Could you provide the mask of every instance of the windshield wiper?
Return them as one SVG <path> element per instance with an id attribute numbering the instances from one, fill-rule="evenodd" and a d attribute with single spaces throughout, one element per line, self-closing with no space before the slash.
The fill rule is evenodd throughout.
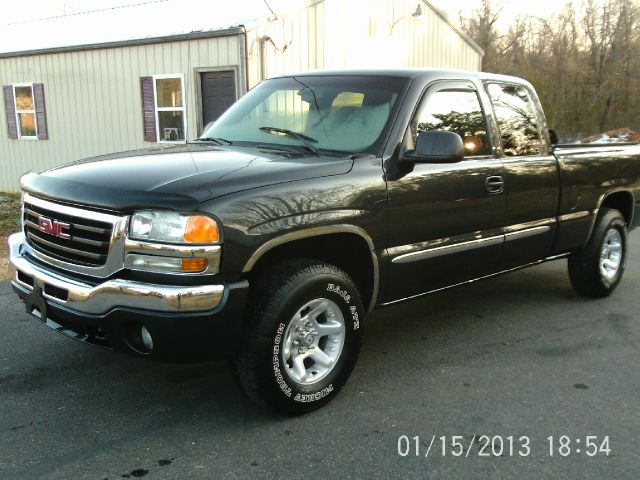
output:
<path id="1" fill-rule="evenodd" d="M 319 155 L 319 150 L 310 142 L 317 143 L 318 141 L 306 135 L 290 130 L 282 128 L 276 127 L 262 126 L 264 127 L 259 127 L 260 130 L 272 134 L 282 134 L 290 136 L 300 141 L 305 147 L 309 151 L 314 155 Z"/>
<path id="2" fill-rule="evenodd" d="M 199 137 L 201 138 L 197 138 L 193 141 L 211 142 L 216 143 L 220 145 L 232 145 L 232 142 L 223 138 L 215 137 Z"/>

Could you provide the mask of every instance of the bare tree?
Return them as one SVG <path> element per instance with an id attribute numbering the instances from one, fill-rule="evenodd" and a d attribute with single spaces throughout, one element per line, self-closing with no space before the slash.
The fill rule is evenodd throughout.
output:
<path id="1" fill-rule="evenodd" d="M 640 127 L 638 99 L 640 99 L 640 57 L 635 53 L 640 52 L 640 8 L 637 0 L 584 0 L 577 12 L 571 2 L 559 13 L 549 18 L 527 17 L 518 18 L 506 33 L 499 33 L 495 27 L 502 11 L 493 8 L 490 0 L 484 0 L 481 7 L 466 18 L 461 18 L 462 27 L 488 52 L 482 68 L 486 71 L 521 76 L 531 81 L 538 91 L 550 124 L 558 129 L 562 137 L 567 140 L 616 128 L 629 127 L 637 132 Z"/>
<path id="2" fill-rule="evenodd" d="M 499 35 L 496 29 L 495 25 L 502 11 L 502 7 L 496 10 L 490 0 L 482 0 L 482 6 L 477 10 L 470 17 L 466 18 L 460 15 L 460 22 L 463 28 L 476 42 L 484 51 L 483 66 L 485 70 L 492 71 L 496 67 L 501 53 L 499 50 Z"/>

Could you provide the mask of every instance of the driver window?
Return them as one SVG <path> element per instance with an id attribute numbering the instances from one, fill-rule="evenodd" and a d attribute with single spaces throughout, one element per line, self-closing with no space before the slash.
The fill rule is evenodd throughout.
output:
<path id="1" fill-rule="evenodd" d="M 442 130 L 455 132 L 462 138 L 465 150 L 465 157 L 487 155 L 491 153 L 483 112 L 476 92 L 468 90 L 440 90 L 424 98 L 410 126 L 412 138 L 414 145 L 419 132 L 425 131 Z"/>

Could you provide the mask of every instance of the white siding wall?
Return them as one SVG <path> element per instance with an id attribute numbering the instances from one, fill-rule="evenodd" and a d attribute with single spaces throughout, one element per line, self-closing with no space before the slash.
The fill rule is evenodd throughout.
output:
<path id="1" fill-rule="evenodd" d="M 289 14 L 275 21 L 263 22 L 248 28 L 248 59 L 249 87 L 255 86 L 262 78 L 299 70 L 327 68 L 427 67 L 469 70 L 481 70 L 481 54 L 463 39 L 461 35 L 439 16 L 429 3 L 418 0 L 326 0 L 318 2 L 311 1 L 308 7 Z M 420 2 L 424 18 L 419 22 L 414 21 L 411 16 Z M 271 38 L 274 43 L 261 41 L 264 36 Z"/>
<path id="2" fill-rule="evenodd" d="M 80 158 L 155 145 L 143 141 L 143 128 L 140 83 L 140 76 L 179 73 L 184 74 L 187 112 L 187 139 L 194 139 L 198 134 L 199 118 L 197 68 L 238 67 L 245 47 L 242 38 L 236 35 L 195 40 L 10 58 L 0 58 L 0 86 L 23 82 L 40 82 L 44 84 L 49 140 L 12 140 L 8 138 L 3 101 L 0 106 L 0 191 L 13 191 L 18 189 L 19 176 L 30 171 L 39 171 Z M 240 94 L 244 86 L 244 79 L 238 79 Z"/>

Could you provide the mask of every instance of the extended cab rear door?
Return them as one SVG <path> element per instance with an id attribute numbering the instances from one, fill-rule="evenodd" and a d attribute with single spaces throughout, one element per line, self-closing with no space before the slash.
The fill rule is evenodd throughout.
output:
<path id="1" fill-rule="evenodd" d="M 404 136 L 398 164 L 392 171 L 387 171 L 389 230 L 389 272 L 385 302 L 409 297 L 493 273 L 499 269 L 504 238 L 502 233 L 506 203 L 504 188 L 504 168 L 500 159 L 495 156 L 483 107 L 488 101 L 481 87 L 470 81 L 440 81 L 431 84 L 422 95 Z M 448 130 L 460 134 L 466 146 L 466 156 L 460 163 L 403 164 L 400 160 L 404 151 L 412 150 L 419 131 Z"/>
<path id="2" fill-rule="evenodd" d="M 542 259 L 550 255 L 555 238 L 557 225 L 556 218 L 559 200 L 559 181 L 558 162 L 552 154 L 543 113 L 536 95 L 532 88 L 525 84 L 506 83 L 494 81 L 490 81 L 484 84 L 490 99 L 499 131 L 501 143 L 500 149 L 505 173 L 505 187 L 507 203 L 505 221 L 505 244 L 501 270 L 508 269 Z"/>

